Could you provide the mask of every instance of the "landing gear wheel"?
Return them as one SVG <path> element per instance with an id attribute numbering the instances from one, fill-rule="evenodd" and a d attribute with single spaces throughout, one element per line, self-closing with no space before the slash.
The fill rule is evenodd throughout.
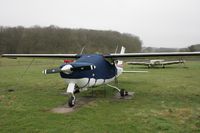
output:
<path id="1" fill-rule="evenodd" d="M 68 101 L 68 103 L 69 107 L 73 107 L 75 104 L 75 100 L 76 100 L 74 96 L 71 96 Z"/>
<path id="2" fill-rule="evenodd" d="M 121 97 L 124 97 L 125 95 L 125 90 L 123 89 L 121 89 L 120 92 Z"/>
<path id="3" fill-rule="evenodd" d="M 79 93 L 81 91 L 78 89 L 74 91 L 74 94 Z"/>
<path id="4" fill-rule="evenodd" d="M 121 97 L 127 96 L 128 94 L 128 92 L 123 89 L 121 89 L 120 92 Z"/>

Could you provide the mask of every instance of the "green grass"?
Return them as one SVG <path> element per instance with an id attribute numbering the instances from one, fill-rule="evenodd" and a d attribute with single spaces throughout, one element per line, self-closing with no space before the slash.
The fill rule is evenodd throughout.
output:
<path id="1" fill-rule="evenodd" d="M 122 75 L 119 79 L 119 87 L 135 92 L 134 98 L 130 100 L 126 100 L 113 98 L 116 92 L 112 89 L 106 86 L 94 88 L 96 96 L 95 100 L 75 110 L 74 112 L 66 114 L 56 114 L 49 111 L 53 108 L 64 105 L 66 103 L 67 97 L 59 94 L 63 92 L 66 85 L 58 74 L 45 76 L 41 72 L 44 68 L 55 67 L 63 61 L 57 60 L 36 59 L 24 75 L 24 72 L 31 60 L 29 59 L 19 59 L 15 60 L 11 59 L 0 59 L 0 133 L 9 132 L 30 132 L 43 133 L 66 132 L 86 133 L 90 132 L 95 133 L 111 133 L 109 132 L 118 133 L 124 132 L 153 133 L 200 133 L 200 62 L 187 62 L 186 64 L 189 68 L 183 68 L 178 65 L 170 66 L 165 69 L 147 69 L 149 73 L 135 73 Z M 90 95 L 92 91 L 88 91 L 77 95 L 78 98 Z M 134 67 L 134 70 L 147 70 L 143 67 Z M 130 66 L 126 66 L 126 70 L 133 70 Z M 15 90 L 10 92 L 9 90 Z"/>

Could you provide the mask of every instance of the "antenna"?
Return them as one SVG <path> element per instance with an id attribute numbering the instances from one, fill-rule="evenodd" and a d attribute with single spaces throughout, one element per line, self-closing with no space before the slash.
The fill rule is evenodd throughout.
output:
<path id="1" fill-rule="evenodd" d="M 115 55 L 117 53 L 118 49 L 118 44 L 115 51 Z"/>
<path id="2" fill-rule="evenodd" d="M 84 46 L 81 51 L 80 54 L 82 54 L 85 48 L 85 46 Z"/>

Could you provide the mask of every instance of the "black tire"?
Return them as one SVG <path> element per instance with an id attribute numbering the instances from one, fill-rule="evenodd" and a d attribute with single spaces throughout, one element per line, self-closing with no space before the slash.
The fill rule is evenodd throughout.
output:
<path id="1" fill-rule="evenodd" d="M 125 96 L 128 96 L 129 95 L 127 90 L 126 92 L 125 90 Z"/>
<path id="2" fill-rule="evenodd" d="M 73 107 L 75 104 L 75 97 L 71 96 L 68 101 L 68 103 L 69 107 Z"/>
<path id="3" fill-rule="evenodd" d="M 73 94 L 80 93 L 80 90 L 78 89 L 77 89 L 73 92 L 75 93 Z"/>
<path id="4" fill-rule="evenodd" d="M 125 95 L 125 90 L 123 89 L 121 89 L 120 92 L 121 97 L 124 97 Z"/>

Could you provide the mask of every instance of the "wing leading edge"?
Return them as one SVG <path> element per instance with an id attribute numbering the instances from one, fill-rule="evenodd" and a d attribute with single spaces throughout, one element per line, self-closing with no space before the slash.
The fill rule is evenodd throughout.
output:
<path id="1" fill-rule="evenodd" d="M 19 57 L 25 57 L 40 58 L 80 58 L 81 55 L 77 54 L 3 54 L 0 56 L 4 57 L 8 57 L 12 58 Z"/>
<path id="2" fill-rule="evenodd" d="M 104 55 L 105 58 L 112 58 L 117 59 L 121 58 L 121 59 L 125 58 L 136 57 L 153 57 L 170 56 L 199 56 L 200 54 L 200 52 L 164 52 L 162 53 L 132 53 L 116 54 L 112 54 Z M 38 57 L 43 58 L 80 58 L 81 56 L 81 54 L 3 54 L 0 56 L 4 57 L 8 57 L 12 58 L 19 57 L 30 57 L 34 58 Z"/>
<path id="3" fill-rule="evenodd" d="M 117 54 L 113 54 L 103 56 L 106 58 L 121 58 L 136 57 L 154 57 L 169 56 L 199 56 L 200 54 L 200 52 L 164 52 L 160 53 L 131 53 Z"/>
<path id="4" fill-rule="evenodd" d="M 161 63 L 164 65 L 169 65 L 174 64 L 185 63 L 185 61 L 183 60 L 179 60 L 181 61 L 168 61 Z"/>

